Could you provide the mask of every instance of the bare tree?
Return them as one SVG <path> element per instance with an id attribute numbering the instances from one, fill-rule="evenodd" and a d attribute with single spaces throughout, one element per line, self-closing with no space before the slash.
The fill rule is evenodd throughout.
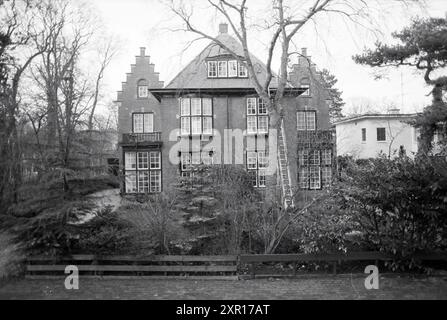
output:
<path id="1" fill-rule="evenodd" d="M 15 0 L 0 3 L 0 50 L 1 96 L 0 115 L 1 119 L 0 172 L 0 206 L 12 199 L 17 202 L 17 189 L 21 182 L 21 152 L 17 129 L 17 120 L 19 109 L 19 93 L 20 83 L 25 72 L 36 58 L 44 53 L 49 45 L 49 36 L 56 31 L 55 25 L 49 25 L 47 30 L 35 25 L 36 6 L 33 0 Z M 41 47 L 35 47 L 31 44 L 39 39 Z"/>
<path id="2" fill-rule="evenodd" d="M 99 70 L 96 77 L 95 81 L 95 85 L 94 96 L 89 118 L 88 123 L 88 129 L 93 131 L 94 123 L 94 118 L 97 107 L 98 102 L 100 93 L 100 89 L 101 83 L 103 79 L 105 70 L 111 62 L 113 58 L 116 54 L 118 50 L 114 45 L 113 39 L 109 39 L 103 46 L 99 48 L 100 62 Z"/>

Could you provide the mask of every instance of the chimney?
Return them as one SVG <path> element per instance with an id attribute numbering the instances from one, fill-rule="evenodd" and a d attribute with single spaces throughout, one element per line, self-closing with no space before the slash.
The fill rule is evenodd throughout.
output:
<path id="1" fill-rule="evenodd" d="M 307 57 L 308 56 L 307 53 L 307 48 L 302 48 L 302 53 L 301 53 L 303 57 Z"/>
<path id="2" fill-rule="evenodd" d="M 301 50 L 301 54 L 298 58 L 298 64 L 301 66 L 309 67 L 310 65 L 310 55 L 309 57 L 307 48 L 302 48 Z"/>
<path id="3" fill-rule="evenodd" d="M 143 47 L 140 47 L 140 57 L 145 57 L 145 49 L 147 48 Z"/>
<path id="4" fill-rule="evenodd" d="M 228 24 L 226 23 L 223 23 L 219 24 L 219 34 L 228 34 Z"/>

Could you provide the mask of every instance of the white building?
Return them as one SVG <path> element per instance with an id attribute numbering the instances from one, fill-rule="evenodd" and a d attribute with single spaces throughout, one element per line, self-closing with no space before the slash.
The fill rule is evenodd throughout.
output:
<path id="1" fill-rule="evenodd" d="M 382 153 L 393 158 L 397 157 L 401 152 L 405 152 L 409 157 L 413 157 L 418 150 L 418 134 L 417 130 L 407 122 L 415 118 L 416 114 L 399 114 L 398 110 L 393 110 L 388 114 L 366 114 L 344 119 L 335 123 L 336 130 L 337 152 L 337 156 L 351 156 L 357 159 L 375 158 Z"/>

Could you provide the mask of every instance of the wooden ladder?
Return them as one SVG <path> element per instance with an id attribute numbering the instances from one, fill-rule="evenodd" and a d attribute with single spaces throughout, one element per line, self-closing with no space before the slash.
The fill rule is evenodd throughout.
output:
<path id="1" fill-rule="evenodd" d="M 292 191 L 290 171 L 287 153 L 287 148 L 286 137 L 284 127 L 284 121 L 282 118 L 280 129 L 278 135 L 278 154 L 279 172 L 282 191 L 282 199 L 284 203 L 285 208 L 294 207 L 293 190 Z"/>

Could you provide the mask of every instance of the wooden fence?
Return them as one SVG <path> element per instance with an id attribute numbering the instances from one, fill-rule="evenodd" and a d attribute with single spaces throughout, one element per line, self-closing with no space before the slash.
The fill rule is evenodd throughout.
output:
<path id="1" fill-rule="evenodd" d="M 237 256 L 149 256 L 145 257 L 125 256 L 72 255 L 72 256 L 58 258 L 50 257 L 32 257 L 27 260 L 26 273 L 26 278 L 51 278 L 55 277 L 66 276 L 64 272 L 67 265 L 75 265 L 79 271 L 79 275 L 85 277 L 102 277 L 125 278 L 133 277 L 137 276 L 141 278 L 184 278 L 193 279 L 197 278 L 204 279 L 212 279 L 233 280 L 237 279 Z"/>
<path id="2" fill-rule="evenodd" d="M 269 275 L 258 273 L 257 266 L 267 263 L 293 263 L 293 276 L 297 276 L 298 265 L 305 263 L 331 263 L 333 274 L 337 274 L 337 266 L 344 262 L 370 262 L 378 266 L 379 261 L 393 261 L 398 259 L 403 260 L 436 261 L 447 261 L 447 252 L 433 253 L 420 254 L 404 258 L 398 258 L 392 255 L 378 252 L 354 252 L 346 255 L 342 254 L 307 254 L 263 255 L 240 255 L 239 260 L 240 264 L 250 266 L 249 274 L 251 278 L 256 278 L 256 276 L 271 276 Z"/>
<path id="3" fill-rule="evenodd" d="M 144 278 L 166 278 L 235 280 L 241 277 L 248 277 L 243 272 L 246 266 L 249 266 L 249 277 L 254 278 L 267 275 L 261 273 L 258 267 L 263 264 L 270 263 L 293 264 L 293 276 L 297 275 L 298 265 L 309 263 L 331 263 L 333 274 L 337 274 L 337 266 L 344 262 L 353 261 L 364 262 L 368 261 L 378 266 L 379 261 L 391 261 L 396 260 L 395 256 L 377 252 L 358 252 L 346 255 L 342 254 L 323 254 L 319 255 L 307 254 L 265 255 L 213 256 L 148 256 L 144 257 L 126 256 L 73 255 L 64 257 L 32 257 L 27 259 L 26 278 L 43 278 L 66 277 L 65 268 L 69 265 L 75 265 L 79 271 L 79 275 L 86 277 L 102 277 L 125 278 L 135 277 Z M 415 259 L 422 261 L 447 261 L 447 252 L 422 254 L 406 258 L 406 260 Z"/>

